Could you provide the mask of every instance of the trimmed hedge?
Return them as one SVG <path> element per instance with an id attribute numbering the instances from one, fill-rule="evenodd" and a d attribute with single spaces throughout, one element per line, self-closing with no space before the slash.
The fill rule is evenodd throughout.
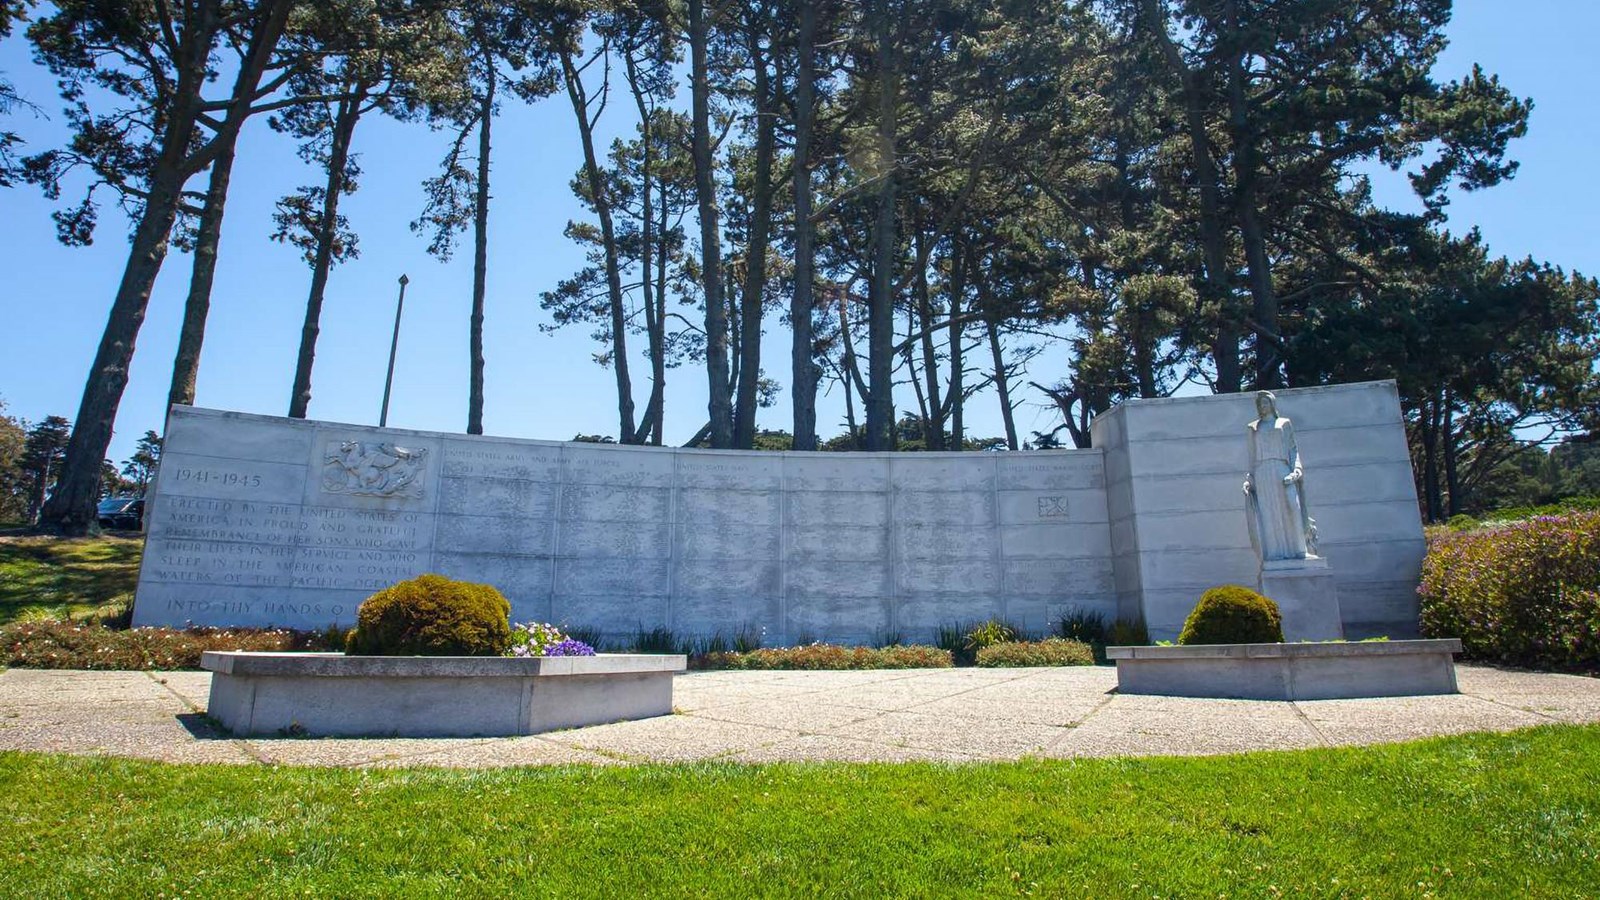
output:
<path id="1" fill-rule="evenodd" d="M 1475 531 L 1433 533 L 1424 563 L 1420 588 L 1421 629 L 1426 636 L 1460 638 L 1468 658 L 1519 666 L 1590 671 L 1600 670 L 1600 512 L 1586 511 L 1554 516 L 1544 516 Z"/>
<path id="2" fill-rule="evenodd" d="M 1206 590 L 1186 621 L 1177 642 L 1181 645 L 1193 645 L 1283 642 L 1280 611 L 1274 602 L 1255 591 L 1238 585 L 1224 585 Z"/>
<path id="3" fill-rule="evenodd" d="M 696 669 L 763 670 L 854 670 L 877 669 L 944 668 L 955 665 L 950 651 L 923 645 L 893 646 L 883 648 L 855 647 L 816 643 L 786 648 L 765 648 L 744 652 L 712 652 L 690 658 L 690 667 Z"/>
<path id="4" fill-rule="evenodd" d="M 325 651 L 338 649 L 343 639 L 336 633 L 306 632 L 272 629 L 230 629 L 197 627 L 189 629 L 149 628 L 120 629 L 63 621 L 39 621 L 0 626 L 0 659 L 5 666 L 23 668 L 109 670 L 198 670 L 202 652 L 209 650 L 278 651 Z"/>
<path id="5" fill-rule="evenodd" d="M 1031 667 L 1092 665 L 1096 662 L 1093 648 L 1089 644 L 1076 640 L 1057 638 L 1050 638 L 1040 641 L 1021 641 L 994 644 L 980 649 L 976 656 L 976 665 L 980 667 Z"/>
<path id="6" fill-rule="evenodd" d="M 453 580 L 436 574 L 426 574 L 400 582 L 373 595 L 361 604 L 357 614 L 357 627 L 347 635 L 346 652 L 352 655 L 500 656 L 510 647 L 509 601 L 492 586 Z"/>

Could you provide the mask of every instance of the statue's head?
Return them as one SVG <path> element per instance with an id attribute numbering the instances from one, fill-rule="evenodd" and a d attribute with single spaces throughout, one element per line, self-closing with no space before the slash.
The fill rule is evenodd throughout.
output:
<path id="1" fill-rule="evenodd" d="M 1270 391 L 1263 390 L 1256 393 L 1255 403 L 1259 418 L 1264 419 L 1277 419 L 1276 396 Z"/>

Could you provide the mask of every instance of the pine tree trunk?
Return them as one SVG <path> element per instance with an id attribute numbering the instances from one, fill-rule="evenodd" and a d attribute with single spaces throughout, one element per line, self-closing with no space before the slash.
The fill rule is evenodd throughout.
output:
<path id="1" fill-rule="evenodd" d="M 722 263 L 713 153 L 711 148 L 708 55 L 709 30 L 704 0 L 688 0 L 688 25 L 691 53 L 692 100 L 692 154 L 701 239 L 703 298 L 705 310 L 706 358 L 709 393 L 708 406 L 711 446 L 720 450 L 733 446 L 732 384 L 729 377 L 729 354 L 727 321 L 722 281 Z"/>
<path id="2" fill-rule="evenodd" d="M 289 417 L 306 419 L 311 396 L 311 379 L 320 327 L 320 317 L 333 258 L 333 245 L 337 235 L 338 207 L 345 188 L 345 176 L 354 129 L 360 116 L 366 89 L 365 84 L 357 86 L 354 96 L 341 101 L 336 114 L 325 179 L 323 201 L 312 266 L 312 274 L 292 390 Z"/>
<path id="3" fill-rule="evenodd" d="M 151 169 L 144 203 L 125 268 L 84 390 L 56 489 L 43 508 L 38 528 L 57 533 L 81 536 L 98 530 L 96 511 L 103 462 L 154 283 L 165 257 L 185 182 L 198 168 L 189 152 L 201 104 L 201 91 L 215 33 L 214 6 L 202 3 L 184 36 L 183 59 L 159 152 Z M 247 56 L 236 77 L 232 97 L 234 103 L 251 103 L 271 52 L 280 38 L 292 3 L 288 0 L 271 0 L 254 28 Z"/>
<path id="4" fill-rule="evenodd" d="M 1266 247 L 1265 231 L 1259 212 L 1259 173 L 1257 138 L 1250 118 L 1246 93 L 1246 59 L 1242 53 L 1228 65 L 1228 96 L 1230 131 L 1234 146 L 1233 159 L 1236 207 L 1246 258 L 1249 289 L 1252 295 L 1255 342 L 1256 389 L 1272 389 L 1282 386 L 1280 371 L 1282 361 L 1279 349 L 1278 304 L 1273 287 L 1271 266 Z M 1230 28 L 1236 39 L 1242 39 L 1235 3 L 1230 0 L 1227 5 Z"/>
<path id="5" fill-rule="evenodd" d="M 926 446 L 929 451 L 945 451 L 945 413 L 939 388 L 938 365 L 933 336 L 933 313 L 930 287 L 927 276 L 927 265 L 922 265 L 916 273 L 917 315 L 927 400 L 926 431 Z M 919 242 L 926 240 L 919 215 L 916 226 Z M 918 260 L 926 258 L 919 247 Z"/>
<path id="6" fill-rule="evenodd" d="M 951 369 L 946 404 L 950 411 L 951 435 L 950 450 L 965 450 L 963 413 L 964 409 L 964 355 L 961 318 L 966 281 L 965 253 L 963 243 L 958 235 L 954 240 L 951 267 L 948 340 Z"/>
<path id="7" fill-rule="evenodd" d="M 1464 501 L 1462 485 L 1458 468 L 1457 444 L 1454 426 L 1454 399 L 1452 390 L 1446 389 L 1443 402 L 1443 422 L 1439 432 L 1443 455 L 1445 489 L 1447 493 L 1445 518 L 1452 517 L 1464 511 Z"/>
<path id="8" fill-rule="evenodd" d="M 770 72 L 757 35 L 752 31 L 749 41 L 754 78 L 755 112 L 757 117 L 752 208 L 746 257 L 746 280 L 741 299 L 743 338 L 740 349 L 741 358 L 734 419 L 734 446 L 750 450 L 753 446 L 761 367 L 760 362 L 768 247 L 772 216 L 772 170 L 775 147 L 775 125 Z"/>
<path id="9" fill-rule="evenodd" d="M 993 364 L 993 377 L 997 392 L 1004 424 L 1008 448 L 1013 451 L 1018 451 L 1019 445 L 1009 387 L 1009 374 L 1005 364 L 997 322 L 990 318 L 987 323 L 988 336 Z"/>
<path id="10" fill-rule="evenodd" d="M 1444 507 L 1440 480 L 1438 444 L 1441 429 L 1439 412 L 1441 405 L 1436 395 L 1420 405 L 1418 417 L 1418 423 L 1423 451 L 1423 471 L 1425 515 L 1427 522 L 1441 521 Z"/>
<path id="11" fill-rule="evenodd" d="M 213 163 L 194 248 L 191 277 L 169 391 L 168 404 L 192 405 L 195 401 L 198 371 L 217 263 L 221 229 L 237 141 L 235 135 L 221 149 Z"/>
<path id="12" fill-rule="evenodd" d="M 561 60 L 567 91 L 577 119 L 584 158 L 584 171 L 591 198 L 600 226 L 607 288 L 612 349 L 612 366 L 616 385 L 619 422 L 618 441 L 625 444 L 641 443 L 641 436 L 635 428 L 635 413 L 627 348 L 626 313 L 612 207 L 607 185 L 600 168 L 593 140 L 592 121 L 589 117 L 587 94 L 570 54 L 563 52 Z"/>
<path id="13" fill-rule="evenodd" d="M 1212 350 L 1216 373 L 1216 390 L 1220 393 L 1238 392 L 1242 379 L 1239 351 L 1239 328 L 1232 298 L 1231 275 L 1227 260 L 1220 196 L 1220 174 L 1211 150 L 1205 115 L 1204 100 L 1197 75 L 1186 64 L 1169 34 L 1167 17 L 1158 0 L 1143 0 L 1146 17 L 1172 72 L 1181 80 L 1187 137 L 1190 147 L 1192 166 L 1200 197 L 1200 234 L 1205 272 L 1201 287 L 1204 303 L 1217 314 Z"/>
<path id="14" fill-rule="evenodd" d="M 663 412 L 665 369 L 665 308 L 658 303 L 653 269 L 656 253 L 657 232 L 653 166 L 656 135 L 650 108 L 646 102 L 633 54 L 624 52 L 627 78 L 641 122 L 640 196 L 641 200 L 640 261 L 642 304 L 645 315 L 647 343 L 651 365 L 652 385 L 644 417 L 634 434 L 633 443 L 649 443 L 659 446 L 661 442 L 661 416 Z M 624 428 L 631 415 L 631 409 L 623 414 Z M 664 262 L 667 248 L 662 247 L 659 255 Z M 665 219 L 665 202 L 660 209 L 661 219 Z M 631 407 L 631 385 L 628 386 L 628 401 Z"/>
<path id="15" fill-rule="evenodd" d="M 658 224 L 658 250 L 656 256 L 656 285 L 655 300 L 657 333 L 652 364 L 653 385 L 649 403 L 649 415 L 652 421 L 651 443 L 659 447 L 663 444 L 664 391 L 666 378 L 665 333 L 667 315 L 666 300 L 668 289 L 667 267 L 670 246 L 672 239 L 672 229 L 668 220 L 668 189 L 664 175 L 660 180 Z"/>
<path id="16" fill-rule="evenodd" d="M 811 221 L 813 192 L 811 177 L 810 158 L 815 109 L 815 47 L 817 23 L 816 4 L 802 1 L 799 5 L 798 63 L 795 89 L 793 167 L 794 213 L 794 291 L 790 309 L 792 333 L 791 364 L 793 429 L 793 449 L 814 451 L 817 447 L 816 416 L 817 368 L 813 356 L 814 226 Z"/>
<path id="17" fill-rule="evenodd" d="M 485 365 L 483 339 L 487 268 L 488 223 L 489 218 L 491 133 L 498 73 L 492 53 L 485 47 L 486 86 L 480 110 L 474 221 L 474 249 L 473 290 L 469 340 L 470 368 L 467 434 L 483 435 L 484 377 Z"/>
<path id="18" fill-rule="evenodd" d="M 888 0 L 875 0 L 871 5 L 872 31 L 876 42 L 877 114 L 877 165 L 881 182 L 878 190 L 876 215 L 871 234 L 872 263 L 868 302 L 869 393 L 866 399 L 866 446 L 869 451 L 885 451 L 893 448 L 894 412 L 892 373 L 893 369 L 894 265 L 896 250 L 896 137 L 898 125 L 898 95 L 892 23 Z"/>

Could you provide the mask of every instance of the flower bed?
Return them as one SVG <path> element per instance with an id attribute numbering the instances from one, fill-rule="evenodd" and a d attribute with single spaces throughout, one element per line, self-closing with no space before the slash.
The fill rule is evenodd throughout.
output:
<path id="1" fill-rule="evenodd" d="M 199 670 L 202 653 L 209 650 L 276 651 L 323 651 L 340 648 L 343 638 L 338 634 L 293 631 L 284 629 L 158 628 L 111 629 L 104 626 L 63 621 L 42 621 L 11 624 L 0 628 L 0 665 L 22 668 L 116 670 Z"/>

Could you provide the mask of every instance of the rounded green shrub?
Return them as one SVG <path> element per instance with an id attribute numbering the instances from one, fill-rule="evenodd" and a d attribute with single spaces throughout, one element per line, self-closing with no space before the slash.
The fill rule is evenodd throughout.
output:
<path id="1" fill-rule="evenodd" d="M 1283 641 L 1281 614 L 1274 602 L 1253 590 L 1237 585 L 1224 585 L 1207 590 L 1187 619 L 1178 639 L 1179 645 L 1254 643 L 1274 643 Z"/>
<path id="2" fill-rule="evenodd" d="M 357 626 L 346 638 L 346 654 L 359 655 L 500 656 L 510 647 L 509 601 L 492 586 L 453 580 L 436 574 L 427 574 L 398 583 L 373 595 L 361 604 L 357 614 Z"/>

